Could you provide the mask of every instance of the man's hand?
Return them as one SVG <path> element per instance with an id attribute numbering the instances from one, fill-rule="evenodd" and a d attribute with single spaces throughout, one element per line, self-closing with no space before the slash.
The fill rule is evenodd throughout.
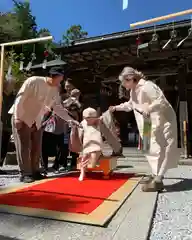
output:
<path id="1" fill-rule="evenodd" d="M 108 110 L 111 112 L 115 112 L 116 110 L 115 106 L 110 106 Z"/>
<path id="2" fill-rule="evenodd" d="M 14 119 L 14 125 L 17 130 L 20 130 L 22 126 L 22 124 L 23 124 L 21 120 L 17 119 Z"/>

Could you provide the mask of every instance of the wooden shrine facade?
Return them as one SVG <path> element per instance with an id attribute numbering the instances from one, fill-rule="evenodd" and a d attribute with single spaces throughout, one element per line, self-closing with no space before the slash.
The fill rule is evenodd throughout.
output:
<path id="1" fill-rule="evenodd" d="M 148 79 L 155 81 L 163 90 L 176 111 L 178 118 L 178 122 L 179 144 L 186 149 L 186 143 L 185 126 L 187 125 L 188 132 L 187 139 L 187 156 L 191 151 L 192 138 L 189 134 L 192 128 L 192 121 L 190 121 L 192 113 L 192 34 L 190 35 L 191 20 L 186 20 L 173 23 L 171 23 L 133 30 L 84 39 L 73 42 L 71 46 L 59 48 L 56 50 L 58 54 L 61 54 L 63 60 L 68 63 L 67 68 L 69 71 L 69 77 L 73 79 L 75 85 L 81 90 L 84 97 L 85 106 L 86 103 L 100 106 L 103 112 L 108 106 L 125 100 L 126 99 L 119 100 L 119 90 L 118 75 L 125 66 L 129 65 L 140 70 L 146 75 Z M 128 129 L 127 124 L 127 118 L 134 124 L 129 129 L 135 129 L 134 121 L 132 120 L 133 115 L 124 113 L 120 118 L 123 133 L 127 134 L 124 128 Z M 178 47 L 178 43 L 188 35 L 190 36 Z M 125 144 L 127 141 L 123 139 Z"/>

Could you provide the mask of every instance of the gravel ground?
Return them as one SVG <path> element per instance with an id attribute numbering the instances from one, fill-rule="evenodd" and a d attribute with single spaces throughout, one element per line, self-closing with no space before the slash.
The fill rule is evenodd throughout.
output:
<path id="1" fill-rule="evenodd" d="M 151 233 L 149 239 L 150 240 L 192 240 L 192 184 L 192 166 L 179 166 L 179 168 L 174 170 L 169 171 L 164 181 L 166 186 L 166 192 L 159 194 L 156 213 L 153 222 Z M 0 186 L 3 187 L 11 186 L 19 184 L 19 176 L 15 166 L 7 166 L 3 168 L 8 171 L 9 171 L 9 175 L 0 175 Z"/>
<path id="2" fill-rule="evenodd" d="M 177 169 L 169 171 L 165 180 L 165 185 L 167 185 L 166 190 L 164 193 L 159 194 L 158 199 L 157 208 L 149 240 L 192 240 L 192 210 L 191 212 L 192 206 L 192 166 L 181 166 Z"/>
<path id="3" fill-rule="evenodd" d="M 12 186 L 10 187 L 20 184 L 22 184 L 19 179 L 19 176 L 18 167 L 14 165 L 5 165 L 2 170 L 4 170 L 9 174 L 5 175 L 0 175 L 0 186 L 1 188 L 6 187 Z M 48 176 L 52 176 L 63 175 L 64 173 L 64 172 L 60 174 L 56 174 L 50 171 L 48 174 Z M 51 169 L 51 165 L 53 164 L 49 164 Z"/>
<path id="4" fill-rule="evenodd" d="M 7 171 L 8 174 L 6 175 L 0 175 L 0 186 L 1 188 L 9 186 L 15 185 L 20 183 L 19 178 L 18 170 L 17 166 L 11 166 L 11 165 L 9 166 L 7 165 L 3 167 L 3 170 Z"/>

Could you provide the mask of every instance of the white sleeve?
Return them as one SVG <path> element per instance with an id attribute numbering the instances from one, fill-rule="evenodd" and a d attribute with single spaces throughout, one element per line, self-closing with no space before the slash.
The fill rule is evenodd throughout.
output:
<path id="1" fill-rule="evenodd" d="M 69 116 L 67 109 L 65 109 L 61 102 L 61 97 L 60 99 L 59 93 L 55 96 L 55 100 L 53 104 L 53 110 L 55 114 L 65 121 L 73 121 L 74 123 L 74 119 L 73 118 Z"/>
<path id="2" fill-rule="evenodd" d="M 33 83 L 32 79 L 30 78 L 28 78 L 23 84 L 18 93 L 15 100 L 14 105 L 13 107 L 12 105 L 12 109 L 11 109 L 15 119 L 18 119 L 19 111 L 22 110 L 23 106 L 23 104 L 25 100 L 29 95 L 30 92 L 33 91 L 34 84 Z"/>
<path id="3" fill-rule="evenodd" d="M 118 111 L 122 111 L 129 112 L 133 110 L 132 102 L 130 99 L 129 101 L 116 106 L 115 105 L 115 110 Z"/>

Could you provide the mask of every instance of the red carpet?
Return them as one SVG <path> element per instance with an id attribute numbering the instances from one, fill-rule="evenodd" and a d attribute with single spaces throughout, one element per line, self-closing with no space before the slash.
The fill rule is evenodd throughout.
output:
<path id="1" fill-rule="evenodd" d="M 81 182 L 78 181 L 78 174 L 73 174 L 41 183 L 25 188 L 19 190 L 14 192 L 0 195 L 0 204 L 13 206 L 20 207 L 24 207 L 49 210 L 62 212 L 90 214 L 94 210 L 105 200 L 113 193 L 121 187 L 129 178 L 133 177 L 133 175 L 115 173 L 110 178 L 105 181 L 99 173 L 89 173 L 88 177 L 85 181 Z"/>

